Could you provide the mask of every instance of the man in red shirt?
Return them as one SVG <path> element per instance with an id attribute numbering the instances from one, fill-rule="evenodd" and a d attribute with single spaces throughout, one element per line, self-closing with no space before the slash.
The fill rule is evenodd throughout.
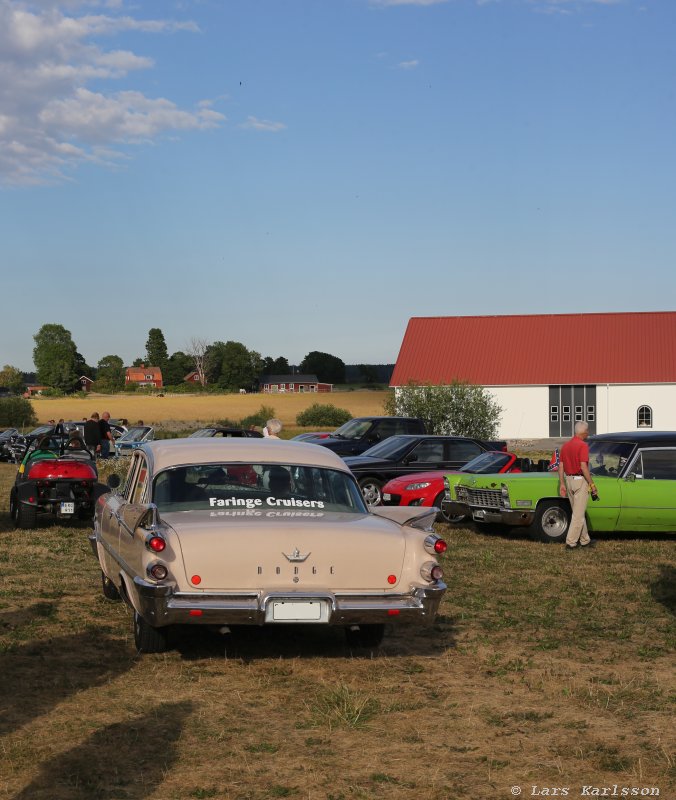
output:
<path id="1" fill-rule="evenodd" d="M 586 441 L 589 434 L 588 423 L 578 421 L 575 425 L 575 434 L 561 449 L 559 466 L 560 492 L 561 497 L 568 497 L 572 510 L 572 514 L 566 538 L 566 549 L 573 549 L 577 547 L 594 546 L 594 542 L 590 539 L 585 518 L 589 492 L 596 493 L 596 488 L 589 470 L 589 451 Z"/>

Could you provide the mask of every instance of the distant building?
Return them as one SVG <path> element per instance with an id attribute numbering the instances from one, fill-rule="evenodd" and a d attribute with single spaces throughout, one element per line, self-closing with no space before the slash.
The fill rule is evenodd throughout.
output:
<path id="1" fill-rule="evenodd" d="M 26 390 L 23 396 L 28 398 L 35 396 L 39 396 L 43 394 L 43 392 L 51 388 L 50 386 L 44 385 L 31 384 L 26 386 Z"/>
<path id="2" fill-rule="evenodd" d="M 587 421 L 591 433 L 630 431 L 645 429 L 676 430 L 676 312 L 614 313 L 410 318 L 390 384 L 395 390 L 412 382 L 424 385 L 448 384 L 456 380 L 485 387 L 503 409 L 499 432 L 500 438 L 530 438 L 569 437 L 577 421 Z"/>
<path id="3" fill-rule="evenodd" d="M 159 388 L 163 386 L 162 370 L 158 367 L 148 367 L 144 365 L 136 367 L 127 367 L 125 371 L 125 385 L 130 385 L 135 384 L 140 387 Z"/>
<path id="4" fill-rule="evenodd" d="M 92 384 L 94 383 L 93 379 L 86 376 L 81 376 L 78 380 L 77 391 L 83 391 L 87 392 L 91 391 Z"/>
<path id="5" fill-rule="evenodd" d="M 320 382 L 315 375 L 287 374 L 289 375 L 262 375 L 259 381 L 260 390 L 265 393 L 319 393 L 332 392 L 333 388 L 333 384 Z"/>
<path id="6" fill-rule="evenodd" d="M 199 384 L 200 380 L 199 373 L 195 370 L 193 370 L 184 377 L 184 382 Z M 205 382 L 206 385 L 206 379 Z"/>

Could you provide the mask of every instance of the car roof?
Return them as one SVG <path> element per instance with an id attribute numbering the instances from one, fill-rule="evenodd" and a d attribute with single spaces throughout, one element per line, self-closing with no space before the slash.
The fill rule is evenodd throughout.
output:
<path id="1" fill-rule="evenodd" d="M 349 468 L 340 457 L 325 447 L 308 443 L 274 439 L 237 437 L 235 438 L 189 438 L 157 441 L 143 444 L 140 449 L 148 455 L 153 474 L 165 468 L 181 465 L 224 462 L 273 463 L 312 466 L 336 469 L 349 474 Z"/>
<path id="2" fill-rule="evenodd" d="M 600 434 L 594 435 L 589 437 L 590 443 L 598 441 L 623 442 L 633 443 L 644 446 L 651 445 L 656 445 L 671 446 L 676 445 L 676 432 L 672 431 L 651 431 L 636 431 Z"/>

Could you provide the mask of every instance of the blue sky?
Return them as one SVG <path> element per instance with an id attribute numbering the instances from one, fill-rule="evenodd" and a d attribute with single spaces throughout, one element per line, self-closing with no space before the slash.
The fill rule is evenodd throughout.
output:
<path id="1" fill-rule="evenodd" d="M 186 0 L 180 2 L 139 0 L 0 0 L 0 247 L 3 277 L 0 362 L 32 369 L 33 335 L 44 322 L 65 324 L 89 364 L 112 352 L 129 362 L 142 355 L 150 326 L 163 329 L 170 352 L 184 348 L 190 337 L 241 341 L 256 351 L 298 363 L 309 350 L 329 351 L 349 363 L 394 361 L 410 316 L 673 309 L 676 294 L 675 243 L 676 4 L 671 0 Z"/>

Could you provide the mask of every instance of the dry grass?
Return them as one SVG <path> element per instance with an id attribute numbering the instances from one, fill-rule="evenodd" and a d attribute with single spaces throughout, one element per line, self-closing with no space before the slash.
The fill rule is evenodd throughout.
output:
<path id="1" fill-rule="evenodd" d="M 238 420 L 257 412 L 262 405 L 271 406 L 286 427 L 295 425 L 296 415 L 314 403 L 329 403 L 348 410 L 354 417 L 383 414 L 383 403 L 386 396 L 386 391 L 359 390 L 324 394 L 249 394 L 153 396 L 128 394 L 110 395 L 99 395 L 93 394 L 89 397 L 39 398 L 32 400 L 38 419 L 42 421 L 53 419 L 79 420 L 89 416 L 95 410 L 102 412 L 107 409 L 114 418 L 126 418 L 131 422 L 141 419 L 147 424 L 156 424 L 180 421 L 211 422 L 223 419 Z"/>
<path id="2" fill-rule="evenodd" d="M 5 512 L 13 467 L 1 465 L 0 480 L 0 797 L 24 800 L 154 800 L 303 798 L 307 800 L 409 800 L 413 798 L 509 798 L 511 787 L 571 787 L 570 796 L 579 796 L 581 785 L 659 787 L 664 799 L 676 788 L 673 717 L 675 579 L 674 540 L 667 537 L 605 536 L 595 551 L 567 553 L 562 547 L 534 544 L 522 536 L 500 537 L 444 528 L 451 545 L 445 563 L 450 589 L 434 628 L 392 631 L 377 654 L 347 653 L 340 631 L 283 628 L 246 631 L 227 636 L 192 632 L 179 637 L 176 649 L 164 655 L 138 657 L 132 645 L 130 618 L 125 607 L 102 600 L 97 568 L 86 541 L 87 527 L 49 527 L 33 532 L 14 531 Z"/>

